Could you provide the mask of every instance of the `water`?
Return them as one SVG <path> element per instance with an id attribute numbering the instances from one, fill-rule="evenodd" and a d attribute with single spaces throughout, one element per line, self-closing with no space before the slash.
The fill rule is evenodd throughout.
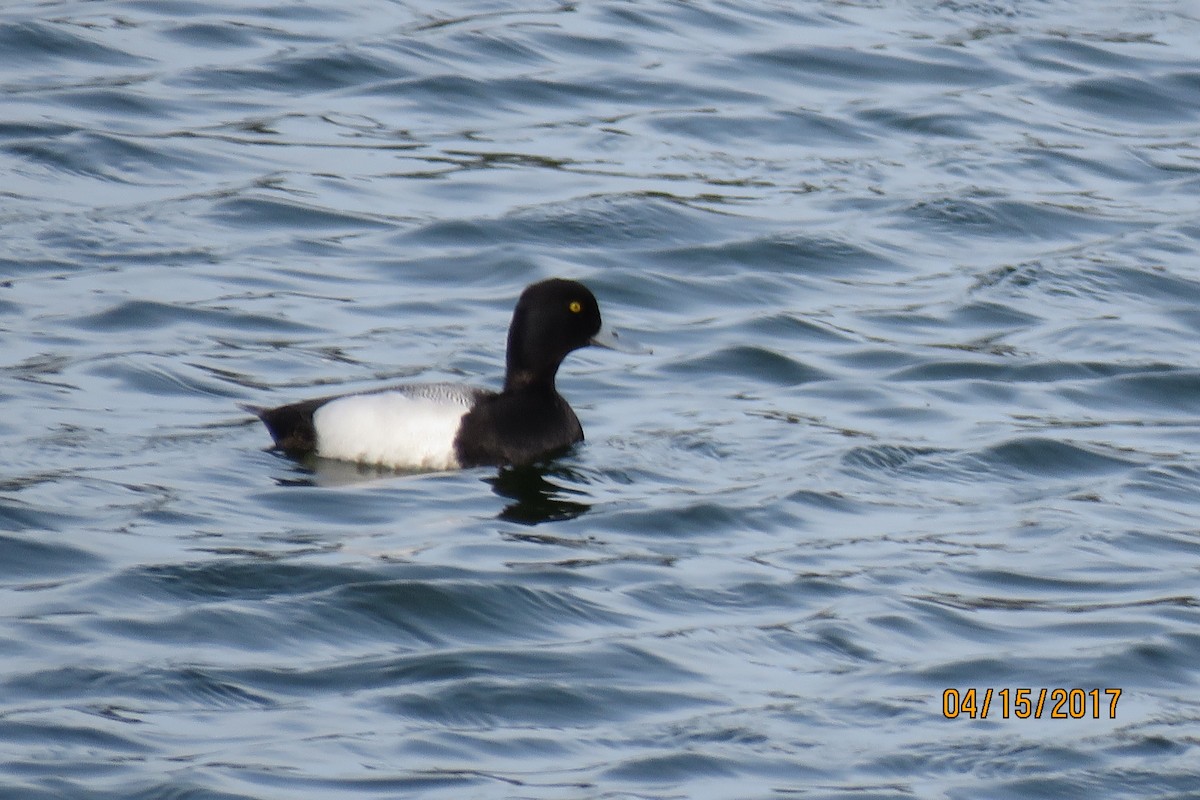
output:
<path id="1" fill-rule="evenodd" d="M 1194 797 L 1200 792 L 1200 617 L 1195 586 L 1200 559 L 1200 311 L 1200 15 L 1186 2 L 618 2 L 338 3 L 108 2 L 8 3 L 0 13 L 3 466 L 0 470 L 0 796 L 15 798 L 351 798 Z M 654 354 L 575 353 L 560 375 L 589 439 L 569 456 L 537 469 L 394 476 L 333 464 L 311 469 L 266 451 L 267 433 L 236 404 L 282 402 L 394 380 L 500 382 L 504 328 L 520 288 L 550 274 L 582 279 L 596 291 L 607 319 Z M 1099 689 L 1080 719 L 1002 717 L 1000 690 Z M 993 690 L 988 718 L 943 715 L 945 690 Z"/>

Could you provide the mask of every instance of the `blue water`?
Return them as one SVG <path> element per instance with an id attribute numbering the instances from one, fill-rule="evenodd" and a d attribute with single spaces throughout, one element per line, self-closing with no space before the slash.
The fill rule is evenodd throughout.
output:
<path id="1" fill-rule="evenodd" d="M 0 798 L 279 800 L 345 798 L 1093 798 L 1200 797 L 1200 99 L 1200 12 L 1187 2 L 555 2 L 499 0 L 443 5 L 376 0 L 269 2 L 8 2 L 0 12 L 0 438 Z M 541 468 L 398 476 L 336 464 L 304 466 L 267 450 L 267 434 L 237 403 L 279 403 L 398 380 L 500 382 L 507 317 L 522 286 L 553 274 L 587 282 L 609 321 L 653 353 L 574 353 L 559 376 L 589 438 L 571 454 Z M 1099 690 L 1081 719 L 1001 717 L 1000 690 Z M 993 690 L 990 714 L 944 716 L 945 690 Z"/>

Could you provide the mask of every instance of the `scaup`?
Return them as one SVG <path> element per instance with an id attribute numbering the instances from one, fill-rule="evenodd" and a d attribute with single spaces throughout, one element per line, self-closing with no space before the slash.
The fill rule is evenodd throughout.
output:
<path id="1" fill-rule="evenodd" d="M 615 347 L 616 334 L 603 327 L 596 297 L 584 286 L 572 280 L 550 279 L 527 286 L 517 302 L 508 332 L 504 388 L 499 392 L 452 384 L 422 384 L 394 386 L 372 391 L 313 399 L 272 408 L 245 406 L 264 422 L 278 449 L 297 456 L 311 455 L 398 469 L 443 470 L 477 466 L 526 464 L 564 449 L 585 438 L 577 416 L 555 387 L 555 377 L 562 360 L 572 351 L 590 345 Z"/>

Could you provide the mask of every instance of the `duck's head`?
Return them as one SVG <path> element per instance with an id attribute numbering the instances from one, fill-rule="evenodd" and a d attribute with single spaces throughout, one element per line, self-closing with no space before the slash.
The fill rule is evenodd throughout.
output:
<path id="1" fill-rule="evenodd" d="M 604 329 L 596 298 L 587 287 L 575 281 L 555 278 L 532 284 L 523 291 L 515 308 L 508 334 L 506 390 L 541 384 L 552 386 L 558 368 L 564 358 L 572 351 L 590 345 L 611 346 L 615 335 Z"/>

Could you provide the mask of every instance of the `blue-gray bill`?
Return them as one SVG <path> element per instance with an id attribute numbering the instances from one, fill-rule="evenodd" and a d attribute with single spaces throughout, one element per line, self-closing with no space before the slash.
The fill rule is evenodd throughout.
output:
<path id="1" fill-rule="evenodd" d="M 591 345 L 631 354 L 649 354 L 653 351 L 649 348 L 620 337 L 616 330 L 605 324 L 589 341 Z"/>

